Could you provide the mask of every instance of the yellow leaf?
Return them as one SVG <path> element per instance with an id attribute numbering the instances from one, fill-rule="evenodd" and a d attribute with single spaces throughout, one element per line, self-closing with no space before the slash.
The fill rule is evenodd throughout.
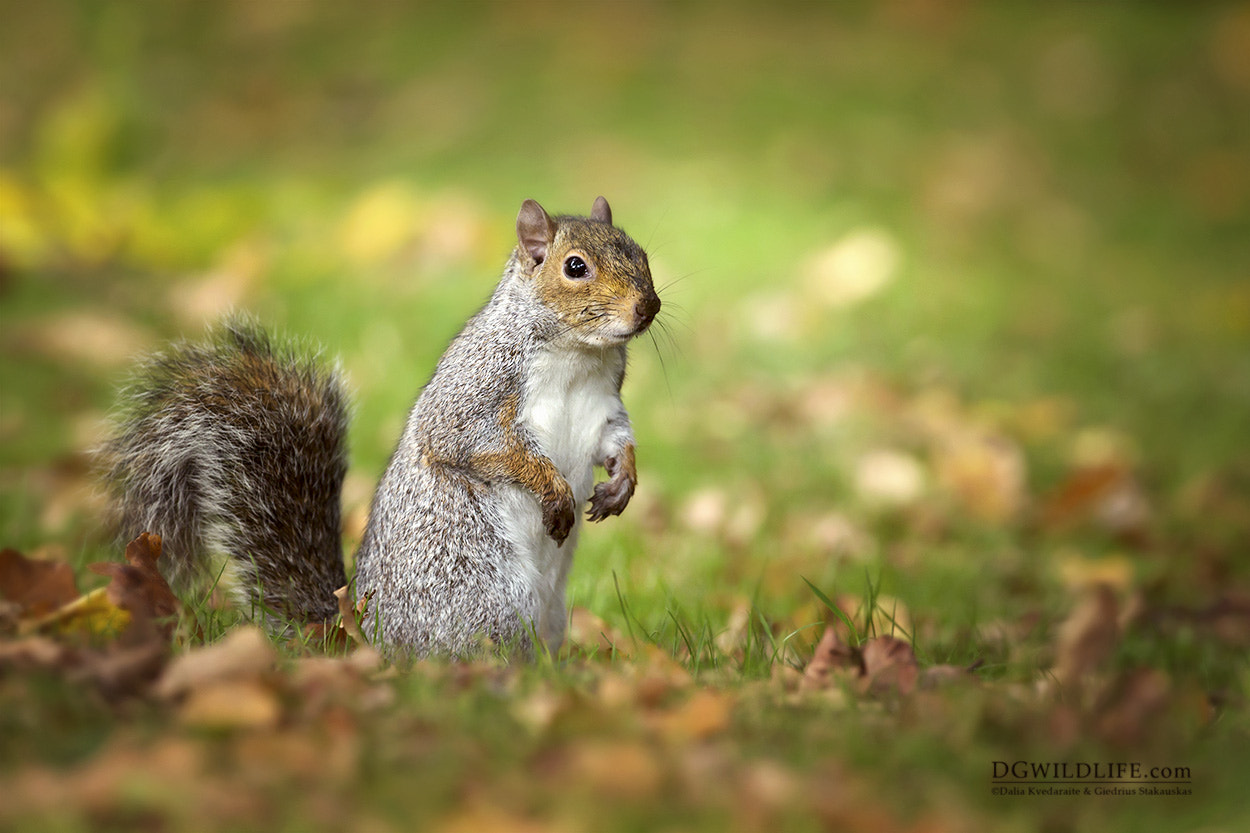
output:
<path id="1" fill-rule="evenodd" d="M 40 618 L 23 622 L 19 630 L 24 634 L 38 631 L 57 634 L 111 635 L 122 632 L 130 622 L 131 616 L 129 612 L 117 606 L 107 598 L 107 588 L 99 588 L 72 601 L 58 609 Z"/>
<path id="2" fill-rule="evenodd" d="M 349 208 L 338 230 L 338 237 L 342 249 L 353 262 L 359 265 L 371 265 L 387 260 L 413 239 L 417 230 L 420 211 L 416 198 L 407 186 L 398 182 L 382 182 L 366 191 Z"/>
<path id="3" fill-rule="evenodd" d="M 274 692 L 257 680 L 227 680 L 212 683 L 192 691 L 180 711 L 180 717 L 185 725 L 214 729 L 251 728 L 264 728 L 276 725 L 281 715 L 280 705 Z"/>

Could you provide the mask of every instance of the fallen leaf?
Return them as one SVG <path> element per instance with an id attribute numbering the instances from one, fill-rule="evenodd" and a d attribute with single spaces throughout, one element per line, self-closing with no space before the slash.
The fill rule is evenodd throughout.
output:
<path id="1" fill-rule="evenodd" d="M 725 630 L 717 634 L 715 641 L 718 650 L 726 654 L 733 654 L 740 651 L 749 636 L 754 608 L 750 600 L 744 598 L 735 602 L 730 614 Z"/>
<path id="2" fill-rule="evenodd" d="M 936 449 L 934 466 L 939 484 L 977 518 L 987 522 L 1003 522 L 1012 519 L 1024 506 L 1026 469 L 1023 455 L 1017 446 L 1005 437 L 962 431 L 947 436 Z"/>
<path id="3" fill-rule="evenodd" d="M 476 800 L 455 810 L 446 818 L 432 828 L 435 833 L 559 833 L 569 829 L 568 824 L 552 824 L 549 820 L 539 821 L 486 803 L 482 800 Z"/>
<path id="4" fill-rule="evenodd" d="M 902 640 L 887 635 L 868 639 L 860 648 L 864 675 L 860 685 L 861 691 L 873 694 L 896 692 L 900 694 L 909 694 L 915 689 L 919 675 L 919 670 L 912 646 Z"/>
<path id="5" fill-rule="evenodd" d="M 569 625 L 568 638 L 571 647 L 577 647 L 588 653 L 597 652 L 599 656 L 606 658 L 625 655 L 624 649 L 625 637 L 618 631 L 610 626 L 607 622 L 584 607 L 576 606 L 571 609 Z"/>
<path id="6" fill-rule="evenodd" d="M 164 699 L 173 699 L 187 695 L 214 682 L 225 680 L 255 678 L 270 671 L 276 659 L 276 653 L 270 641 L 258 627 L 249 625 L 233 629 L 218 643 L 193 650 L 174 658 L 156 686 L 156 695 Z"/>
<path id="7" fill-rule="evenodd" d="M 690 698 L 676 708 L 661 714 L 657 722 L 662 735 L 670 740 L 682 742 L 704 739 L 724 731 L 729 725 L 735 701 L 731 695 L 723 691 L 705 688 L 697 690 Z"/>
<path id="8" fill-rule="evenodd" d="M 1096 728 L 1099 735 L 1110 742 L 1123 746 L 1135 746 L 1144 739 L 1156 733 L 1158 720 L 1169 706 L 1172 685 L 1169 677 L 1162 671 L 1152 668 L 1140 668 L 1129 672 L 1112 684 L 1104 703 L 1100 705 Z"/>
<path id="9" fill-rule="evenodd" d="M 200 327 L 204 321 L 216 320 L 236 309 L 245 308 L 248 296 L 259 280 L 268 270 L 271 257 L 265 246 L 255 241 L 243 241 L 228 248 L 213 266 L 203 273 L 193 275 L 190 279 L 173 287 L 167 294 L 166 307 L 188 327 Z"/>
<path id="10" fill-rule="evenodd" d="M 420 227 L 420 206 L 415 194 L 406 183 L 395 181 L 382 181 L 371 186 L 349 205 L 337 231 L 338 245 L 355 265 L 373 266 L 397 255 L 403 247 L 411 243 Z"/>
<path id="11" fill-rule="evenodd" d="M 687 688 L 694 682 L 687 668 L 665 651 L 654 645 L 646 644 L 633 664 L 629 666 L 629 673 L 634 674 L 636 702 L 645 708 L 658 706 L 674 692 Z"/>
<path id="12" fill-rule="evenodd" d="M 83 652 L 68 669 L 70 678 L 92 683 L 107 699 L 116 700 L 144 695 L 149 691 L 151 685 L 159 676 L 168 658 L 168 646 L 164 642 L 148 640 L 131 644 L 114 643 L 105 650 Z"/>
<path id="13" fill-rule="evenodd" d="M 350 595 L 349 586 L 344 586 L 334 591 L 341 617 L 341 626 L 356 645 L 366 647 L 370 644 L 363 632 L 360 624 L 366 616 L 367 599 L 362 599 L 360 605 L 354 606 Z"/>
<path id="14" fill-rule="evenodd" d="M 1078 523 L 1094 523 L 1114 534 L 1140 539 L 1145 535 L 1151 518 L 1151 511 L 1144 492 L 1128 467 L 1121 462 L 1107 461 L 1077 468 L 1045 501 L 1042 512 L 1043 522 L 1051 528 L 1062 529 Z"/>
<path id="15" fill-rule="evenodd" d="M 125 551 L 127 564 L 112 562 L 90 564 L 91 571 L 113 578 L 106 589 L 109 600 L 119 607 L 130 612 L 133 620 L 126 634 L 134 640 L 152 639 L 168 641 L 176 624 L 175 618 L 180 606 L 178 600 L 156 565 L 161 553 L 161 539 L 158 535 L 142 533 L 128 544 Z"/>
<path id="16" fill-rule="evenodd" d="M 241 729 L 268 728 L 276 725 L 281 716 L 281 709 L 276 693 L 257 679 L 212 680 L 190 691 L 179 711 L 179 718 L 185 725 L 209 729 Z"/>
<path id="17" fill-rule="evenodd" d="M 72 567 L 68 563 L 57 561 L 40 561 L 29 559 L 14 549 L 0 549 L 0 597 L 18 605 L 20 618 L 38 618 L 78 598 Z"/>
<path id="18" fill-rule="evenodd" d="M 511 713 L 516 720 L 536 734 L 540 734 L 548 730 L 560 716 L 569 712 L 575 705 L 575 699 L 569 691 L 558 691 L 548 687 L 544 687 L 512 702 Z"/>
<path id="19" fill-rule="evenodd" d="M 924 667 L 919 674 L 918 685 L 919 689 L 933 689 L 952 683 L 964 682 L 977 679 L 972 673 L 976 666 L 970 667 L 963 667 L 946 664 Z"/>
<path id="20" fill-rule="evenodd" d="M 1062 582 L 1066 587 L 1075 590 L 1098 585 L 1104 585 L 1125 590 L 1131 586 L 1136 575 L 1136 565 L 1134 561 L 1122 555 L 1110 555 L 1099 558 L 1088 558 L 1074 550 L 1067 549 L 1057 552 L 1053 560 Z"/>
<path id="21" fill-rule="evenodd" d="M 641 801 L 653 798 L 663 786 L 664 774 L 655 752 L 641 742 L 633 740 L 584 740 L 569 750 L 569 778 L 588 787 L 596 794 L 623 800 Z"/>
<path id="22" fill-rule="evenodd" d="M 1082 600 L 1058 629 L 1055 648 L 1055 660 L 1051 670 L 1053 678 L 1065 695 L 1070 693 L 1079 698 L 1084 679 L 1102 665 L 1110 656 L 1119 640 L 1118 603 L 1112 588 L 1104 583 L 1091 588 Z"/>
<path id="23" fill-rule="evenodd" d="M 925 488 L 925 473 L 919 461 L 912 455 L 888 449 L 867 452 L 858 460 L 855 470 L 855 488 L 861 499 L 870 504 L 885 507 L 903 507 L 913 504 L 922 496 Z"/>
<path id="24" fill-rule="evenodd" d="M 64 313 L 22 326 L 17 334 L 21 344 L 40 353 L 78 366 L 84 364 L 99 367 L 120 366 L 132 360 L 150 342 L 145 334 L 128 321 L 118 317 L 84 309 Z"/>
<path id="25" fill-rule="evenodd" d="M 883 229 L 866 227 L 853 230 L 832 245 L 812 256 L 802 268 L 804 279 L 814 298 L 827 307 L 847 307 L 866 299 L 883 289 L 896 274 L 901 258 L 895 238 Z"/>
<path id="26" fill-rule="evenodd" d="M 22 632 L 38 632 L 63 635 L 75 633 L 93 636 L 113 635 L 123 632 L 130 623 L 132 618 L 129 612 L 117 606 L 109 597 L 107 588 L 98 588 L 85 595 L 80 596 L 45 616 L 23 623 Z"/>
<path id="27" fill-rule="evenodd" d="M 826 628 L 811 660 L 803 671 L 803 676 L 799 686 L 800 690 L 807 691 L 827 688 L 832 685 L 840 678 L 857 678 L 863 675 L 862 661 L 858 651 L 844 642 L 839 634 L 837 627 L 831 622 Z"/>
<path id="28" fill-rule="evenodd" d="M 759 823 L 746 825 L 746 829 L 778 829 L 777 825 L 770 822 L 775 814 L 795 805 L 801 791 L 801 785 L 795 773 L 780 763 L 770 760 L 756 760 L 746 766 L 740 776 L 737 792 L 740 806 L 748 817 Z"/>
<path id="29" fill-rule="evenodd" d="M 315 622 L 305 623 L 300 630 L 300 641 L 294 646 L 307 645 L 327 654 L 342 654 L 350 650 L 355 644 L 348 635 L 347 631 L 340 622 Z"/>
<path id="30" fill-rule="evenodd" d="M 28 636 L 20 639 L 0 641 L 0 668 L 8 666 L 20 669 L 39 668 L 50 668 L 60 665 L 73 649 L 45 636 Z"/>
<path id="31" fill-rule="evenodd" d="M 728 516 L 729 498 L 726 492 L 720 489 L 706 488 L 694 493 L 687 498 L 680 513 L 683 523 L 690 531 L 706 536 L 717 535 L 723 527 Z"/>

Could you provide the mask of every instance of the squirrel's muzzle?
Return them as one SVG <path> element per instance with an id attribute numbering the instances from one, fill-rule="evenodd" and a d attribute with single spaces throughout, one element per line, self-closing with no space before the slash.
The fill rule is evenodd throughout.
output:
<path id="1" fill-rule="evenodd" d="M 661 308 L 661 303 L 657 294 L 653 291 L 646 294 L 635 303 L 635 315 L 638 321 L 635 332 L 640 333 L 649 327 Z"/>

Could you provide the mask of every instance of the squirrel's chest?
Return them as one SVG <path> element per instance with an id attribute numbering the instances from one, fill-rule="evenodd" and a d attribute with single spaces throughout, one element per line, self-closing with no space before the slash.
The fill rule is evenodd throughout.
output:
<path id="1" fill-rule="evenodd" d="M 620 409 L 619 382 L 623 361 L 618 351 L 548 351 L 539 353 L 526 376 L 520 420 L 533 434 L 546 454 L 566 478 L 580 499 L 589 492 L 594 461 L 606 424 Z"/>

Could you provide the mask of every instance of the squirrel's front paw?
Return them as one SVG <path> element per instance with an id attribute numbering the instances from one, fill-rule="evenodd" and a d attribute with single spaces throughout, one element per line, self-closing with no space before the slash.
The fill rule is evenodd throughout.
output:
<path id="1" fill-rule="evenodd" d="M 543 521 L 546 532 L 558 545 L 562 545 L 569 535 L 574 525 L 576 518 L 576 508 L 572 492 L 566 483 L 561 482 L 563 489 L 555 492 L 544 498 L 542 502 Z"/>
<path id="2" fill-rule="evenodd" d="M 617 467 L 612 460 L 609 470 L 612 475 L 609 480 L 597 484 L 590 500 L 590 507 L 586 516 L 592 521 L 600 521 L 611 515 L 618 515 L 622 513 L 633 495 L 636 483 L 628 474 L 624 467 Z"/>

